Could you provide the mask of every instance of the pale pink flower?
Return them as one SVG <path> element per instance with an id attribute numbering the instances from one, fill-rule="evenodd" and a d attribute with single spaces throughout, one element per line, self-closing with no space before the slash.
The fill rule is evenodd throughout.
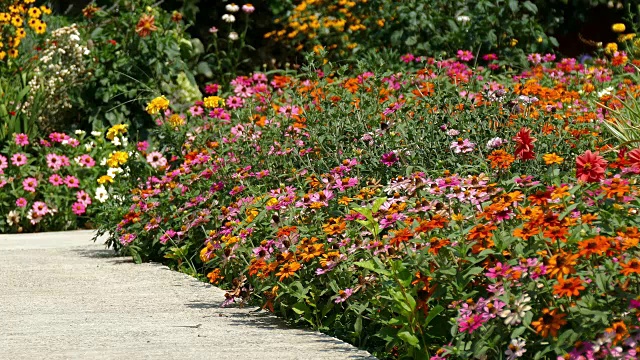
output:
<path id="1" fill-rule="evenodd" d="M 21 166 L 26 164 L 28 159 L 26 154 L 22 153 L 15 153 L 11 158 L 12 164 L 15 166 Z"/>
<path id="2" fill-rule="evenodd" d="M 30 192 L 35 192 L 37 187 L 38 183 L 36 179 L 32 177 L 31 177 L 24 179 L 22 183 L 24 190 Z"/>

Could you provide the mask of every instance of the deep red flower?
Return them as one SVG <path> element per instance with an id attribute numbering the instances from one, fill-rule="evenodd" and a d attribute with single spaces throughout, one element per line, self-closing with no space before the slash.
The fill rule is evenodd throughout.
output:
<path id="1" fill-rule="evenodd" d="M 516 143 L 515 155 L 517 159 L 526 160 L 531 160 L 535 158 L 534 148 L 533 144 L 537 139 L 531 136 L 531 130 L 523 126 L 513 139 Z"/>
<path id="2" fill-rule="evenodd" d="M 634 166 L 640 166 L 640 148 L 637 148 L 627 153 L 629 158 L 629 162 Z"/>
<path id="3" fill-rule="evenodd" d="M 578 180 L 588 182 L 598 182 L 604 178 L 607 162 L 603 157 L 599 156 L 599 152 L 592 153 L 589 149 L 585 153 L 577 157 L 576 162 L 576 176 Z"/>

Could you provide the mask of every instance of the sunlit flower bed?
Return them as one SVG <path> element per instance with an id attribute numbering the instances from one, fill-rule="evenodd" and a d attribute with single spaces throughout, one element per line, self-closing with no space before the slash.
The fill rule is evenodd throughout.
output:
<path id="1" fill-rule="evenodd" d="M 112 187 L 113 196 L 120 197 L 117 186 L 129 187 L 128 183 L 120 184 L 122 179 L 128 177 L 133 166 L 135 174 L 140 175 L 144 174 L 144 167 L 152 169 L 141 154 L 149 144 L 141 143 L 136 147 L 128 142 L 126 125 L 118 125 L 111 128 L 106 134 L 97 130 L 88 135 L 83 131 L 78 131 L 73 134 L 52 133 L 43 139 L 31 139 L 25 134 L 14 134 L 13 139 L 0 150 L 0 207 L 2 215 L 0 219 L 0 233 L 66 230 L 81 227 L 92 227 L 91 216 L 95 211 L 96 203 L 105 202 L 111 195 L 104 186 Z"/>
<path id="2" fill-rule="evenodd" d="M 173 113 L 169 102 L 161 97 L 150 102 L 147 109 L 159 125 L 155 134 L 160 145 L 149 161 L 159 173 L 143 179 L 124 200 L 110 199 L 99 205 L 96 222 L 112 234 L 109 243 L 141 260 L 158 260 L 228 290 L 226 304 L 255 303 L 290 320 L 329 333 L 368 349 L 381 358 L 451 359 L 546 358 L 636 358 L 640 301 L 640 276 L 637 175 L 640 171 L 640 149 L 620 147 L 601 127 L 613 114 L 600 105 L 615 108 L 639 91 L 624 52 L 586 66 L 571 58 L 553 63 L 553 56 L 530 55 L 531 68 L 517 74 L 493 74 L 495 57 L 485 57 L 488 67 L 469 68 L 463 51 L 459 59 L 440 61 L 405 55 L 403 71 L 377 74 L 359 68 L 353 78 L 318 70 L 301 77 L 254 75 L 233 80 L 230 94 L 217 94 L 219 86 L 207 86 L 210 95 L 184 113 Z"/>

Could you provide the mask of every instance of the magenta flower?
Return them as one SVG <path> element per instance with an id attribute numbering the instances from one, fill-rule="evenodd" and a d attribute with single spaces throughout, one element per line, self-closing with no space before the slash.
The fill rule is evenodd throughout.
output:
<path id="1" fill-rule="evenodd" d="M 0 155 L 0 174 L 2 174 L 4 173 L 4 169 L 8 167 L 8 163 L 7 158 L 2 155 Z"/>
<path id="2" fill-rule="evenodd" d="M 214 95 L 218 93 L 219 89 L 219 85 L 214 83 L 215 84 L 207 84 L 205 87 L 205 93 L 209 95 Z"/>
<path id="3" fill-rule="evenodd" d="M 26 199 L 22 197 L 16 200 L 16 206 L 18 206 L 20 208 L 24 208 L 26 207 L 28 203 Z"/>
<path id="4" fill-rule="evenodd" d="M 30 177 L 23 180 L 22 184 L 25 191 L 31 192 L 35 192 L 37 187 L 38 183 L 36 179 L 32 177 Z"/>
<path id="5" fill-rule="evenodd" d="M 69 175 L 65 178 L 64 182 L 67 186 L 69 188 L 78 188 L 80 183 L 78 179 L 75 176 Z"/>
<path id="6" fill-rule="evenodd" d="M 149 146 L 149 143 L 146 141 L 142 141 L 137 143 L 137 149 L 139 152 L 143 152 L 147 150 Z"/>
<path id="7" fill-rule="evenodd" d="M 483 316 L 479 314 L 472 315 L 465 315 L 458 319 L 459 332 L 467 332 L 470 334 L 479 328 L 483 324 L 484 320 Z"/>
<path id="8" fill-rule="evenodd" d="M 79 216 L 80 215 L 84 214 L 86 211 L 86 206 L 83 204 L 79 202 L 74 202 L 76 203 L 72 204 L 72 209 L 73 213 Z"/>
<path id="9" fill-rule="evenodd" d="M 15 133 L 14 136 L 15 143 L 20 146 L 25 146 L 29 144 L 29 140 L 27 135 L 23 133 Z"/>
<path id="10" fill-rule="evenodd" d="M 64 179 L 58 174 L 53 174 L 49 177 L 49 181 L 52 185 L 57 186 L 64 184 Z"/>
<path id="11" fill-rule="evenodd" d="M 381 162 L 385 165 L 389 167 L 393 165 L 397 162 L 400 161 L 395 153 L 395 152 L 392 151 L 388 153 L 382 155 Z"/>

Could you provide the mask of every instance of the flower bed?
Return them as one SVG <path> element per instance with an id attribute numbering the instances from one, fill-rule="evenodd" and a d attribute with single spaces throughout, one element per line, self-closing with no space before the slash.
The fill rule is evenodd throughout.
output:
<path id="1" fill-rule="evenodd" d="M 162 145 L 152 160 L 160 174 L 143 179 L 121 203 L 104 202 L 96 216 L 104 231 L 116 230 L 108 243 L 133 255 L 139 261 L 156 259 L 228 290 L 226 303 L 251 302 L 294 321 L 332 334 L 366 348 L 382 358 L 581 358 L 635 358 L 638 330 L 639 286 L 637 174 L 640 170 L 640 149 L 613 149 L 601 124 L 613 120 L 610 113 L 597 103 L 619 109 L 622 101 L 638 94 L 637 84 L 628 77 L 634 71 L 617 52 L 612 63 L 601 59 L 588 67 L 568 58 L 555 63 L 552 56 L 531 55 L 531 69 L 510 76 L 493 74 L 491 68 L 470 68 L 464 61 L 423 59 L 417 70 L 408 65 L 401 72 L 375 74 L 362 69 L 356 77 L 312 71 L 304 77 L 254 75 L 233 80 L 233 94 L 222 98 L 214 94 L 193 105 L 186 114 L 173 113 L 165 98 L 154 99 L 147 108 L 159 125 L 156 134 Z"/>
<path id="2" fill-rule="evenodd" d="M 72 135 L 60 133 L 52 133 L 45 139 L 30 139 L 25 133 L 14 134 L 13 139 L 0 151 L 0 205 L 3 215 L 0 219 L 0 233 L 67 230 L 82 227 L 92 227 L 91 217 L 95 212 L 95 204 L 103 202 L 111 196 L 104 186 L 109 184 L 113 195 L 120 196 L 117 192 L 120 186 L 126 188 L 131 186 L 124 180 L 134 168 L 134 173 L 144 175 L 145 160 L 132 161 L 141 157 L 139 152 L 145 150 L 146 143 L 139 144 L 137 149 L 130 145 L 126 136 L 127 127 L 123 125 L 113 126 L 106 134 L 97 130 L 88 135 L 83 131 L 77 131 Z"/>

